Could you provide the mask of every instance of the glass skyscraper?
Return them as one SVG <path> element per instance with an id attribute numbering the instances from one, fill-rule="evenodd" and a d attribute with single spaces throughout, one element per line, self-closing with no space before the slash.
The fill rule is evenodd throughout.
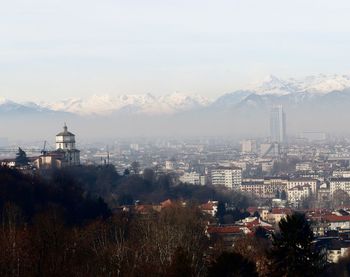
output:
<path id="1" fill-rule="evenodd" d="M 286 118 L 282 105 L 277 105 L 279 106 L 274 106 L 271 108 L 270 121 L 270 138 L 271 142 L 275 142 L 282 143 L 286 141 Z"/>

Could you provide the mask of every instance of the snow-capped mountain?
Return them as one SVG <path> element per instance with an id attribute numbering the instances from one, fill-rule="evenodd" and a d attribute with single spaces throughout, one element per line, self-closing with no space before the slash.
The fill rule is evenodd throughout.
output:
<path id="1" fill-rule="evenodd" d="M 164 114 L 171 115 L 186 112 L 201 110 L 219 110 L 241 109 L 245 107 L 259 107 L 270 106 L 273 104 L 282 104 L 286 106 L 296 106 L 311 102 L 320 104 L 323 101 L 343 103 L 350 92 L 350 75 L 327 75 L 321 74 L 297 79 L 293 78 L 286 79 L 282 79 L 272 75 L 268 76 L 261 82 L 253 85 L 245 89 L 222 95 L 214 101 L 202 96 L 177 93 L 161 96 L 155 96 L 151 94 L 129 95 L 95 95 L 85 98 L 75 98 L 67 99 L 56 102 L 47 102 L 35 103 L 31 102 L 19 103 L 9 100 L 0 98 L 0 113 L 14 113 L 18 114 L 25 113 L 67 113 L 80 116 L 91 115 L 101 116 L 123 114 L 142 114 L 155 115 Z"/>
<path id="2" fill-rule="evenodd" d="M 281 79 L 273 75 L 269 75 L 261 82 L 248 87 L 247 91 L 248 90 L 255 94 L 262 95 L 275 95 L 279 96 L 297 93 L 324 94 L 334 91 L 341 91 L 350 88 L 350 75 L 334 75 L 318 74 L 320 75 L 309 76 L 298 79 L 293 78 L 285 79 Z"/>
<path id="3" fill-rule="evenodd" d="M 297 90 L 294 85 L 293 83 L 280 79 L 273 75 L 269 75 L 261 82 L 257 84 L 255 84 L 249 88 L 247 89 L 249 90 L 256 94 L 261 95 L 285 95 L 296 92 Z"/>
<path id="4" fill-rule="evenodd" d="M 322 94 L 326 94 L 333 91 L 341 91 L 350 88 L 350 75 L 328 75 L 320 74 L 315 76 L 309 76 L 298 80 L 290 79 L 290 81 L 294 84 L 298 91 L 303 92 Z"/>
<path id="5" fill-rule="evenodd" d="M 51 111 L 37 104 L 31 102 L 23 103 L 18 103 L 8 99 L 2 98 L 0 100 L 0 113 L 7 114 L 11 115 L 16 114 L 20 115 L 26 113 L 47 112 Z"/>
<path id="6" fill-rule="evenodd" d="M 154 114 L 174 114 L 174 113 L 196 109 L 207 106 L 210 102 L 207 98 L 197 95 L 191 96 L 178 93 L 157 97 L 151 94 L 135 95 L 125 95 L 115 96 L 105 95 L 99 96 L 95 95 L 86 99 L 78 98 L 69 99 L 53 103 L 42 103 L 41 105 L 55 111 L 61 111 L 74 113 L 82 115 L 106 115 L 119 112 L 126 112 Z"/>
<path id="7" fill-rule="evenodd" d="M 117 134 L 122 135 L 140 136 L 149 135 L 214 135 L 261 134 L 266 134 L 268 127 L 269 112 L 272 105 L 281 104 L 286 112 L 289 132 L 297 132 L 305 130 L 321 130 L 327 132 L 346 132 L 350 118 L 350 75 L 317 75 L 295 79 L 283 79 L 273 76 L 269 76 L 259 83 L 249 88 L 222 95 L 214 101 L 200 96 L 177 93 L 161 96 L 155 96 L 151 94 L 135 95 L 96 95 L 85 98 L 73 98 L 55 102 L 38 103 L 28 102 L 20 103 L 0 98 L 0 124 L 4 130 L 11 130 L 11 134 L 21 138 L 31 136 L 36 138 L 46 136 L 50 129 L 49 133 L 55 132 L 57 127 L 66 121 L 76 128 L 80 136 L 113 137 Z"/>

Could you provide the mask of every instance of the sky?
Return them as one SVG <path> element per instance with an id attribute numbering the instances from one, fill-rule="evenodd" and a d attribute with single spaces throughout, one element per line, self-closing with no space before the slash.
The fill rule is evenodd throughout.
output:
<path id="1" fill-rule="evenodd" d="M 150 93 L 160 95 L 176 92 L 198 94 L 212 98 L 242 88 L 271 74 L 281 77 L 299 77 L 318 73 L 349 74 L 350 50 L 350 1 L 330 0 L 192 0 L 8 0 L 0 0 L 0 96 L 19 101 L 54 101 L 74 97 L 87 97 L 92 95 L 107 94 L 113 95 Z"/>

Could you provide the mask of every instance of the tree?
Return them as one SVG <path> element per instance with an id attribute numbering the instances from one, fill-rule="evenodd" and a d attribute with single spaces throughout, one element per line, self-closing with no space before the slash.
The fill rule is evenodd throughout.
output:
<path id="1" fill-rule="evenodd" d="M 253 215 L 253 217 L 260 218 L 260 214 L 259 211 L 255 211 Z"/>
<path id="2" fill-rule="evenodd" d="M 143 177 L 144 179 L 152 184 L 153 183 L 155 178 L 155 174 L 153 170 L 149 168 L 146 168 L 143 173 Z"/>
<path id="3" fill-rule="evenodd" d="M 134 173 L 135 174 L 139 174 L 140 169 L 140 165 L 139 162 L 135 161 L 133 163 L 132 161 L 131 167 Z"/>
<path id="4" fill-rule="evenodd" d="M 223 217 L 225 216 L 226 212 L 226 210 L 225 203 L 224 203 L 221 201 L 219 201 L 217 209 L 216 216 L 221 224 L 222 222 L 223 224 Z"/>
<path id="5" fill-rule="evenodd" d="M 25 151 L 23 151 L 19 146 L 18 151 L 16 154 L 16 156 L 15 160 L 16 164 L 21 165 L 21 166 L 28 165 L 29 159 L 28 159 L 26 154 Z"/>
<path id="6" fill-rule="evenodd" d="M 282 190 L 280 197 L 282 200 L 286 200 L 287 199 L 287 195 L 285 190 Z"/>
<path id="7" fill-rule="evenodd" d="M 271 253 L 273 262 L 272 272 L 272 276 L 316 276 L 323 268 L 325 264 L 323 256 L 313 250 L 312 245 L 314 238 L 314 236 L 309 223 L 306 219 L 304 214 L 294 213 L 296 214 L 290 215 L 280 221 L 279 226 L 280 232 L 273 236 L 273 248 Z"/>
<path id="8" fill-rule="evenodd" d="M 208 276 L 211 277 L 221 276 L 224 277 L 238 276 L 243 277 L 257 277 L 258 275 L 256 271 L 256 267 L 254 263 L 244 258 L 241 254 L 236 253 L 223 252 L 215 262 L 209 268 Z"/>
<path id="9" fill-rule="evenodd" d="M 119 199 L 117 201 L 119 205 L 132 205 L 134 201 L 131 195 L 129 194 L 122 194 L 117 198 Z"/>
<path id="10" fill-rule="evenodd" d="M 256 228 L 255 231 L 255 237 L 258 238 L 264 239 L 268 238 L 269 234 L 267 230 L 264 228 L 260 226 Z"/>
<path id="11" fill-rule="evenodd" d="M 171 264 L 168 271 L 168 275 L 176 277 L 177 276 L 181 276 L 185 277 L 188 276 L 192 276 L 192 272 L 193 272 L 191 265 L 191 259 L 184 249 L 180 247 L 178 247 L 173 255 Z"/>
<path id="12" fill-rule="evenodd" d="M 124 176 L 126 176 L 130 175 L 130 170 L 127 168 L 126 168 L 123 173 Z"/>
<path id="13" fill-rule="evenodd" d="M 346 191 L 339 189 L 335 191 L 334 190 L 333 197 L 333 204 L 334 208 L 337 208 L 346 206 L 350 204 L 350 199 L 349 195 Z"/>
<path id="14" fill-rule="evenodd" d="M 256 269 L 260 277 L 261 276 L 269 276 L 270 260 L 268 256 L 268 252 L 271 248 L 271 243 L 267 236 L 266 232 L 262 227 L 258 227 L 255 232 L 255 236 L 245 236 L 239 237 L 235 239 L 234 244 L 233 251 L 241 255 L 246 259 L 250 261 L 256 265 Z M 261 234 L 265 232 L 265 235 Z"/>

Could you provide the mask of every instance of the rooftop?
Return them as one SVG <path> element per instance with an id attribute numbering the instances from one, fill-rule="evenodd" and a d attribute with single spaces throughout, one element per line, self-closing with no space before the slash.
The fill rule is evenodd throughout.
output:
<path id="1" fill-rule="evenodd" d="M 63 128 L 63 132 L 58 133 L 56 136 L 75 136 L 74 134 L 68 131 L 68 128 L 66 124 L 65 124 Z"/>

